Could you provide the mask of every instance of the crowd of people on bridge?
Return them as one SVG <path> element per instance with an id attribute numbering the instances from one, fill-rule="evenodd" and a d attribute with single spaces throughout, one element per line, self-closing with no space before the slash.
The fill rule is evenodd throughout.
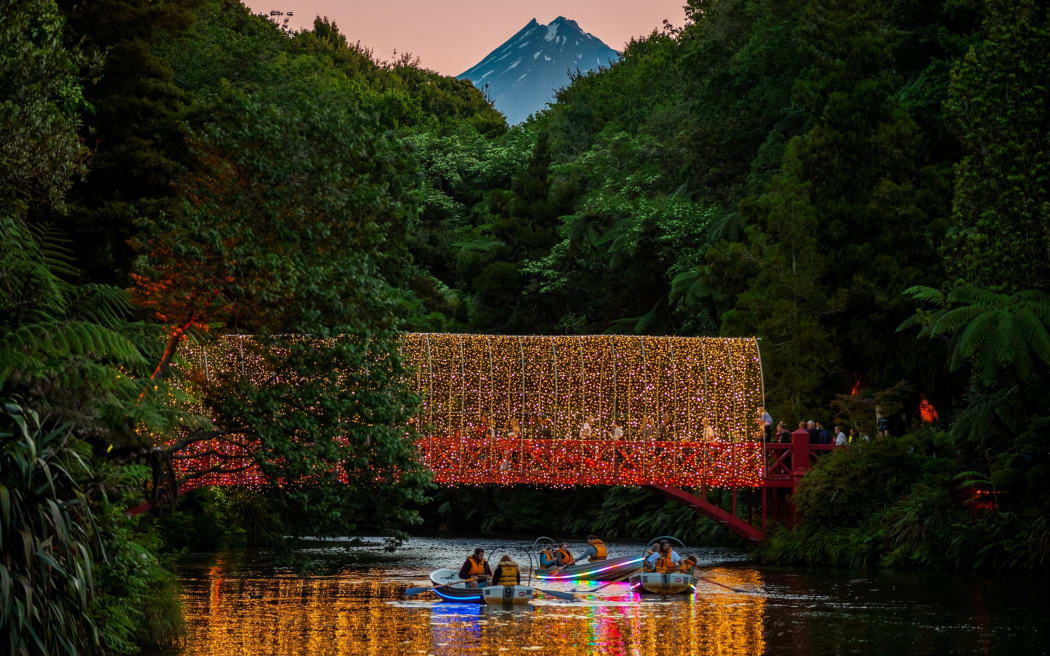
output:
<path id="1" fill-rule="evenodd" d="M 785 426 L 783 421 L 778 422 L 774 429 L 772 417 L 760 407 L 759 411 L 764 429 L 766 442 L 791 443 L 796 436 L 808 438 L 810 444 L 821 445 L 847 446 L 860 441 L 868 442 L 871 438 L 867 435 L 858 433 L 857 428 L 847 428 L 839 424 L 833 425 L 833 429 L 829 431 L 822 421 L 817 420 L 799 421 L 797 430 L 791 431 Z"/>
<path id="2" fill-rule="evenodd" d="M 630 439 L 638 441 L 655 441 L 674 440 L 680 437 L 669 418 L 654 418 L 646 414 L 638 422 L 633 437 L 628 432 L 629 428 L 623 423 L 614 419 L 606 426 L 601 425 L 594 414 L 585 415 L 574 436 L 557 430 L 551 416 L 541 413 L 526 435 L 518 418 L 509 418 L 500 429 L 489 416 L 483 416 L 480 422 L 466 431 L 457 429 L 453 435 L 458 438 L 469 437 L 493 440 L 498 439 L 547 439 L 577 437 L 581 440 L 607 440 L 615 442 Z M 798 428 L 791 430 L 782 420 L 774 424 L 773 417 L 762 407 L 758 407 L 759 439 L 769 442 L 790 443 L 793 435 L 807 434 L 810 444 L 821 445 L 847 446 L 859 441 L 870 441 L 870 437 L 853 428 L 837 424 L 830 424 L 830 429 L 820 420 L 798 421 Z M 689 437 L 711 443 L 720 437 L 711 418 L 704 417 L 700 419 L 699 435 Z"/>
<path id="3" fill-rule="evenodd" d="M 478 424 L 467 431 L 457 429 L 453 435 L 458 438 L 471 437 L 486 439 L 519 439 L 527 437 L 534 439 L 543 439 L 566 438 L 572 436 L 556 431 L 553 419 L 542 413 L 537 419 L 536 426 L 529 430 L 530 435 L 526 436 L 520 421 L 516 418 L 508 419 L 500 429 L 489 416 L 483 416 Z M 611 421 L 607 427 L 600 426 L 594 414 L 585 416 L 574 436 L 582 440 L 603 440 L 618 441 L 630 439 L 626 425 L 618 420 Z M 656 418 L 646 415 L 639 420 L 634 439 L 642 441 L 676 440 L 678 436 L 669 418 Z M 705 416 L 700 422 L 700 432 L 704 441 L 715 441 L 717 435 L 713 422 Z"/>

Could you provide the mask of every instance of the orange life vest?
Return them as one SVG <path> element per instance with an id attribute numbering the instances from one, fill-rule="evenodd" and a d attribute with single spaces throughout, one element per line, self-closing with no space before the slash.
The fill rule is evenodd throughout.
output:
<path id="1" fill-rule="evenodd" d="M 562 561 L 561 566 L 563 567 L 571 565 L 574 563 L 574 559 L 572 555 L 566 550 L 560 548 L 555 552 L 562 555 Z"/>
<path id="2" fill-rule="evenodd" d="M 689 559 L 685 559 L 681 561 L 680 570 L 682 573 L 693 574 L 693 571 L 696 566 L 695 562 Z"/>
<path id="3" fill-rule="evenodd" d="M 587 542 L 595 549 L 596 553 L 589 557 L 589 561 L 596 561 L 605 560 L 607 557 L 607 549 L 602 540 L 596 539 Z"/>
<path id="4" fill-rule="evenodd" d="M 484 558 L 477 560 L 472 556 L 468 556 L 467 561 L 470 565 L 469 577 L 484 576 L 485 574 L 485 562 Z"/>
<path id="5" fill-rule="evenodd" d="M 541 568 L 546 567 L 554 567 L 556 564 L 555 557 L 552 548 L 543 548 L 540 553 L 542 558 L 544 555 L 549 564 L 544 566 L 541 558 Z"/>
<path id="6" fill-rule="evenodd" d="M 666 554 L 668 555 L 659 557 L 656 561 L 654 569 L 658 573 L 666 573 L 674 571 L 676 567 L 670 554 Z"/>
<path id="7" fill-rule="evenodd" d="M 500 578 L 495 583 L 498 585 L 509 586 L 516 585 L 518 581 L 518 568 L 516 564 L 504 562 L 499 564 L 500 572 Z"/>

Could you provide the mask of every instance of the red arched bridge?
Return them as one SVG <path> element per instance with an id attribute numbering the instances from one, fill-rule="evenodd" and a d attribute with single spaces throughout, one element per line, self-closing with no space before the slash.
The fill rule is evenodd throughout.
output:
<path id="1" fill-rule="evenodd" d="M 808 439 L 789 444 L 763 443 L 763 378 L 757 340 L 730 338 L 610 336 L 507 336 L 409 333 L 402 337 L 400 349 L 411 387 L 422 399 L 413 426 L 423 464 L 444 484 L 577 486 L 582 485 L 645 485 L 687 505 L 753 541 L 763 538 L 767 511 L 767 488 L 793 489 L 816 455 L 833 447 L 808 444 Z M 255 341 L 249 336 L 226 336 L 202 348 L 190 348 L 187 358 L 207 379 L 219 372 L 242 371 Z M 233 445 L 202 443 L 195 446 L 201 457 L 179 459 L 177 467 L 188 472 L 210 470 L 216 453 L 228 461 Z M 196 479 L 194 485 L 266 484 L 258 470 L 249 466 L 234 477 L 205 475 Z M 761 526 L 752 525 L 751 493 L 748 497 L 747 520 L 737 516 L 737 488 L 761 489 Z M 732 508 L 727 511 L 684 489 L 732 488 Z"/>

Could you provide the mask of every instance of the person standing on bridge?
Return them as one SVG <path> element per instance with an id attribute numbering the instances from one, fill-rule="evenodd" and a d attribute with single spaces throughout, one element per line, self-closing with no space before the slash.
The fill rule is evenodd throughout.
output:
<path id="1" fill-rule="evenodd" d="M 649 441 L 653 441 L 657 439 L 657 429 L 651 417 L 645 416 L 642 421 L 639 432 L 642 440 Z"/>
<path id="2" fill-rule="evenodd" d="M 810 439 L 810 433 L 806 427 L 806 422 L 800 420 L 798 427 L 791 435 L 792 441 L 793 441 L 797 438 L 805 437 L 806 439 Z"/>
<path id="3" fill-rule="evenodd" d="M 475 588 L 484 585 L 492 575 L 492 571 L 484 557 L 484 550 L 480 547 L 475 549 L 472 555 L 467 557 L 459 572 L 459 578 L 466 581 L 468 587 Z"/>
<path id="4" fill-rule="evenodd" d="M 758 409 L 758 415 L 765 438 L 765 442 L 773 442 L 773 420 L 770 414 L 764 409 L 766 408 L 760 406 Z"/>
<path id="5" fill-rule="evenodd" d="M 480 424 L 476 428 L 475 430 L 477 437 L 491 439 L 495 437 L 494 427 L 490 418 L 486 416 L 482 416 Z"/>
<path id="6" fill-rule="evenodd" d="M 579 431 L 579 439 L 584 440 L 592 439 L 594 431 L 593 430 L 592 425 L 595 421 L 595 417 L 592 415 L 587 415 Z"/>
<path id="7" fill-rule="evenodd" d="M 786 427 L 782 421 L 779 421 L 776 428 L 777 441 L 781 443 L 790 443 L 791 439 L 791 433 Z"/>
<path id="8" fill-rule="evenodd" d="M 704 442 L 710 442 L 715 441 L 716 437 L 715 431 L 708 416 L 702 419 L 703 436 Z"/>
<path id="9" fill-rule="evenodd" d="M 835 446 L 848 446 L 848 441 L 847 436 L 840 426 L 835 426 L 834 430 L 835 434 L 835 440 L 834 442 Z"/>
<path id="10" fill-rule="evenodd" d="M 822 444 L 820 434 L 818 429 L 817 429 L 815 420 L 809 420 L 806 424 L 806 429 L 808 433 L 810 441 L 810 444 Z"/>

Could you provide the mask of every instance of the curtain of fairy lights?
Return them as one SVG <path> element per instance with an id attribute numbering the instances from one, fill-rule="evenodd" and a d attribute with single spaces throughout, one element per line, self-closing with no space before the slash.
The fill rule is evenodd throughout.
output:
<path id="1" fill-rule="evenodd" d="M 439 482 L 489 484 L 530 483 L 556 485 L 607 484 L 666 484 L 721 487 L 758 486 L 762 477 L 762 442 L 758 410 L 762 403 L 762 373 L 755 339 L 622 336 L 499 336 L 455 334 L 407 334 L 400 349 L 414 388 L 422 400 L 417 420 L 425 460 Z"/>
<path id="2" fill-rule="evenodd" d="M 400 349 L 410 387 L 422 399 L 414 423 L 422 459 L 437 481 L 448 484 L 531 484 L 564 486 L 601 484 L 748 487 L 762 485 L 763 450 L 758 410 L 763 404 L 763 380 L 757 342 L 749 338 L 715 338 L 624 336 L 512 336 L 410 333 L 403 336 Z M 207 379 L 220 372 L 256 377 L 266 375 L 252 337 L 230 336 L 188 351 L 187 358 Z M 187 462 L 187 468 L 208 464 Z"/>

